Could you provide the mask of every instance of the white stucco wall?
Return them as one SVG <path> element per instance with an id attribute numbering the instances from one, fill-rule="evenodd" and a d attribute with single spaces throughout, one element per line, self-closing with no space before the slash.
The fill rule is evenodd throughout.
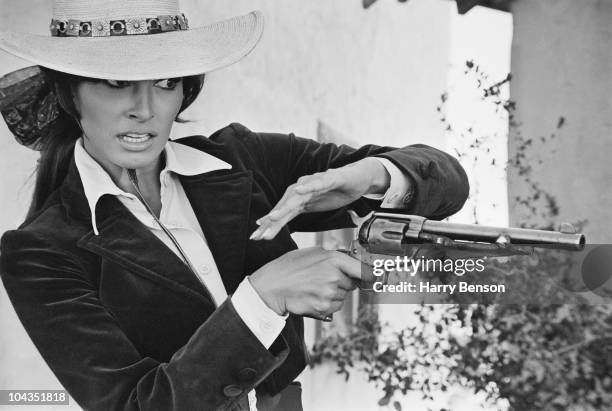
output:
<path id="1" fill-rule="evenodd" d="M 261 44 L 244 62 L 222 71 L 212 74 L 201 104 L 197 108 L 197 117 L 204 119 L 204 130 L 213 130 L 231 121 L 240 121 L 255 129 L 292 131 L 307 136 L 315 136 L 316 124 L 313 119 L 318 118 L 360 141 L 378 141 L 387 144 L 404 144 L 421 140 L 439 146 L 443 141 L 443 134 L 435 127 L 437 120 L 432 108 L 436 104 L 437 93 L 444 89 L 449 30 L 447 12 L 450 6 L 446 1 L 417 0 L 403 7 L 391 2 L 384 2 L 366 11 L 352 0 L 328 2 L 272 1 L 238 1 L 226 2 L 219 0 L 210 2 L 191 2 L 188 10 L 195 20 L 204 21 L 204 15 L 214 20 L 253 9 L 261 9 L 266 17 L 266 32 Z"/>
<path id="2" fill-rule="evenodd" d="M 556 221 L 574 222 L 588 219 L 585 231 L 589 243 L 604 243 L 612 240 L 612 191 L 609 186 L 612 179 L 612 163 L 609 158 L 612 151 L 612 39 L 612 2 L 608 0 L 518 0 L 511 5 L 514 18 L 514 35 L 512 51 L 512 71 L 511 96 L 517 103 L 517 120 L 521 123 L 518 129 L 526 137 L 533 137 L 536 141 L 529 153 L 534 176 L 560 203 L 560 215 Z M 524 190 L 519 178 L 510 177 L 509 196 L 511 200 Z M 526 217 L 514 209 L 511 213 L 511 223 L 517 224 Z M 553 132 L 557 136 L 543 145 L 538 140 L 540 136 L 549 137 Z M 517 139 L 510 138 L 509 153 L 516 152 Z M 560 117 L 565 117 L 565 124 L 557 131 L 557 122 Z"/>

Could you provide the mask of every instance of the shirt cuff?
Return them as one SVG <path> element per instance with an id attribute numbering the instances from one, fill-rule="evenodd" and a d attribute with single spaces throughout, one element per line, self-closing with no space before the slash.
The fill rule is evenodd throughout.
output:
<path id="1" fill-rule="evenodd" d="M 250 330 L 267 349 L 271 346 L 285 326 L 285 321 L 288 315 L 284 316 L 279 315 L 267 306 L 253 287 L 247 277 L 241 282 L 231 298 L 232 303 L 237 313 Z"/>
<path id="2" fill-rule="evenodd" d="M 382 200 L 381 208 L 405 208 L 406 203 L 408 203 L 412 194 L 412 184 L 410 178 L 403 173 L 397 166 L 387 159 L 376 157 L 372 157 L 379 161 L 380 161 L 390 175 L 390 182 L 389 187 L 384 194 L 372 194 L 364 195 L 363 197 L 374 200 Z"/>

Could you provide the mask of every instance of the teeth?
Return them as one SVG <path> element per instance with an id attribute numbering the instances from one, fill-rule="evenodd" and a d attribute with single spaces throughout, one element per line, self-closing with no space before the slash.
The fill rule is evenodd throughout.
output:
<path id="1" fill-rule="evenodd" d="M 139 143 L 137 142 L 142 142 L 150 138 L 150 134 L 144 134 L 128 133 L 122 135 L 121 138 L 128 142 Z"/>

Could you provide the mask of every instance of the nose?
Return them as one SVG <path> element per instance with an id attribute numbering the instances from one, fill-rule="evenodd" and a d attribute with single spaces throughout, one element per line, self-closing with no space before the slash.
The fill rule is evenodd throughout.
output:
<path id="1" fill-rule="evenodd" d="M 132 103 L 130 108 L 128 111 L 128 116 L 132 119 L 142 122 L 146 122 L 154 117 L 154 101 L 153 88 L 146 81 L 138 81 L 133 88 Z"/>

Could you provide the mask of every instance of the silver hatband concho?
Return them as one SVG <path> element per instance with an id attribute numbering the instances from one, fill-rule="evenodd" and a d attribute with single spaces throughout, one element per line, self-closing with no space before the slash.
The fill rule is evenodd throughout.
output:
<path id="1" fill-rule="evenodd" d="M 106 20 L 97 20 L 83 21 L 71 19 L 67 20 L 62 20 L 52 19 L 50 26 L 51 35 L 59 37 L 93 37 L 116 36 L 131 35 L 154 34 L 172 31 L 183 30 L 188 30 L 188 21 L 184 14 L 175 16 L 169 15 L 165 15 L 153 17 L 138 17 L 126 19 Z"/>

